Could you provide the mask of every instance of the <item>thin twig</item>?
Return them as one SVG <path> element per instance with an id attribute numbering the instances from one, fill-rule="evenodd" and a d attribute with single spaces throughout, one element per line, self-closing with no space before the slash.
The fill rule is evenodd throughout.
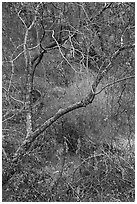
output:
<path id="1" fill-rule="evenodd" d="M 94 94 L 96 95 L 100 94 L 103 90 L 110 86 L 112 86 L 117 83 L 121 82 L 128 79 L 135 78 L 135 76 L 132 76 L 128 77 L 121 79 L 118 80 L 108 84 L 101 89 L 101 90 Z"/>

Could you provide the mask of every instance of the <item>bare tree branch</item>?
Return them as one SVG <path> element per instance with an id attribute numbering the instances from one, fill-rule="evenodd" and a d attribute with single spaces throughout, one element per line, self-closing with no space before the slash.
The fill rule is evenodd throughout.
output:
<path id="1" fill-rule="evenodd" d="M 99 73 L 96 79 L 93 84 L 92 83 L 91 89 L 85 98 L 79 102 L 76 103 L 64 109 L 59 109 L 59 110 L 54 116 L 49 119 L 43 124 L 33 132 L 30 134 L 18 149 L 15 154 L 12 161 L 11 166 L 11 170 L 5 173 L 3 181 L 3 185 L 5 185 L 8 181 L 14 174 L 18 168 L 17 169 L 16 165 L 20 159 L 21 161 L 22 156 L 28 151 L 32 144 L 38 136 L 52 124 L 58 119 L 67 113 L 68 113 L 76 109 L 83 107 L 85 107 L 93 101 L 95 96 L 95 92 L 97 87 L 101 80 L 107 72 L 108 72 L 113 61 L 118 55 L 122 51 L 126 49 L 134 48 L 135 45 L 127 45 L 118 49 L 112 56 L 110 62 L 106 68 L 102 73 Z"/>
<path id="2" fill-rule="evenodd" d="M 122 82 L 122 81 L 130 79 L 135 78 L 135 76 L 132 76 L 128 77 L 121 79 L 118 80 L 108 84 L 101 89 L 101 90 L 94 94 L 96 95 L 100 94 L 103 90 L 110 86 L 113 86 L 114 84 Z"/>
<path id="3" fill-rule="evenodd" d="M 112 6 L 113 2 L 112 2 L 108 4 L 107 4 L 100 10 L 98 14 L 93 17 L 90 18 L 90 21 L 92 21 L 102 14 L 104 11 Z"/>
<path id="4" fill-rule="evenodd" d="M 75 32 L 71 37 L 70 32 L 72 31 L 68 31 L 69 35 L 65 36 L 60 42 L 57 41 L 54 34 L 55 30 L 45 30 L 44 24 L 42 25 L 43 33 L 42 37 L 37 46 L 40 46 L 41 50 L 32 61 L 30 54 L 30 50 L 36 47 L 30 48 L 28 46 L 28 32 L 32 27 L 35 23 L 37 18 L 37 14 L 40 2 L 37 7 L 35 15 L 33 20 L 30 26 L 28 28 L 24 19 L 20 16 L 21 10 L 18 12 L 18 16 L 25 27 L 26 32 L 24 38 L 24 43 L 18 46 L 24 46 L 24 50 L 15 58 L 10 61 L 12 64 L 12 70 L 10 84 L 11 85 L 12 80 L 12 76 L 14 73 L 14 61 L 23 53 L 26 60 L 26 71 L 28 71 L 26 77 L 28 77 L 27 90 L 28 94 L 26 100 L 28 103 L 27 109 L 28 113 L 28 120 L 26 124 L 26 129 L 28 129 L 28 123 L 30 123 L 30 128 L 27 132 L 27 136 L 23 142 L 19 147 L 15 153 L 12 160 L 10 162 L 10 167 L 4 170 L 3 177 L 3 185 L 7 184 L 12 177 L 18 170 L 20 168 L 21 162 L 20 162 L 25 154 L 29 151 L 33 143 L 40 134 L 44 132 L 47 128 L 61 117 L 66 114 L 70 112 L 79 108 L 85 107 L 93 102 L 95 96 L 102 92 L 106 88 L 115 84 L 135 77 L 133 76 L 127 77 L 108 84 L 101 89 L 100 91 L 96 92 L 96 89 L 98 85 L 103 78 L 113 66 L 113 62 L 121 52 L 127 49 L 131 49 L 135 47 L 135 45 L 127 45 L 119 47 L 117 51 L 113 53 L 108 64 L 104 69 L 100 69 L 95 80 L 91 86 L 89 91 L 85 98 L 78 102 L 63 109 L 59 109 L 57 113 L 42 124 L 36 130 L 32 129 L 31 118 L 31 112 L 30 110 L 32 105 L 31 102 L 31 90 L 33 86 L 33 79 L 35 70 L 37 66 L 41 61 L 44 55 L 47 51 L 55 48 L 59 49 L 59 51 L 64 60 L 68 61 L 64 56 L 61 50 L 61 46 L 59 46 L 69 39 L 71 46 L 73 49 L 73 55 L 74 51 L 73 43 L 71 39 L 75 33 L 81 33 L 84 37 L 84 32 L 78 30 L 71 26 Z M 87 24 L 88 25 L 92 24 L 92 21 L 104 12 L 104 11 L 112 6 L 113 2 L 105 5 L 99 13 L 93 17 L 90 18 L 83 5 L 76 3 L 83 9 L 85 16 Z M 46 31 L 52 32 L 53 41 L 43 48 L 42 43 L 44 40 Z M 88 68 L 89 51 L 88 49 L 87 56 L 87 66 Z M 84 55 L 80 50 L 82 57 L 81 63 L 84 59 Z M 10 85 L 9 87 L 8 91 L 10 89 Z M 87 30 L 89 30 L 87 26 Z M 81 43 L 82 45 L 82 38 Z M 94 36 L 91 37 L 94 38 Z"/>

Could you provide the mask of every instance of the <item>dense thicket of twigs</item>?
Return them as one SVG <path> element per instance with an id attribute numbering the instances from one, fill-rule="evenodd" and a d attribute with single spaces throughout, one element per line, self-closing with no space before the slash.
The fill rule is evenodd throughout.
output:
<path id="1" fill-rule="evenodd" d="M 22 2 L 18 3 L 6 2 L 2 4 L 2 27 L 3 43 L 2 98 L 3 133 L 2 141 L 3 171 L 3 201 L 8 202 L 88 202 L 133 202 L 135 198 L 135 185 L 134 136 L 135 132 L 134 117 L 134 91 L 135 59 L 134 55 L 135 19 L 135 3 L 127 2 L 122 3 L 76 2 L 65 3 L 53 2 L 45 3 Z"/>

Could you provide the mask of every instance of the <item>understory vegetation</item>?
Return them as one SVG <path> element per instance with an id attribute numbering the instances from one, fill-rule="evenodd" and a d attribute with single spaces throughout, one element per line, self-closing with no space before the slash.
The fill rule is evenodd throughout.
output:
<path id="1" fill-rule="evenodd" d="M 135 99 L 134 77 L 135 73 L 134 33 L 135 21 L 135 3 L 129 2 L 110 3 L 88 2 L 47 2 L 19 2 L 4 2 L 2 6 L 3 63 L 2 78 L 2 108 L 3 124 L 2 141 L 3 181 L 2 196 L 3 202 L 135 202 Z"/>

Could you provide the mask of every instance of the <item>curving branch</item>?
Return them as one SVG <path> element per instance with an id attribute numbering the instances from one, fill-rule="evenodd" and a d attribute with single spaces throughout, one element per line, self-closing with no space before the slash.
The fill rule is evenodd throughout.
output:
<path id="1" fill-rule="evenodd" d="M 10 162 L 10 167 L 9 167 L 4 171 L 3 176 L 3 185 L 7 184 L 8 182 L 12 177 L 18 170 L 20 168 L 21 162 L 20 162 L 25 154 L 29 151 L 31 146 L 38 136 L 46 130 L 47 128 L 61 117 L 66 114 L 70 112 L 79 108 L 85 107 L 93 102 L 95 96 L 102 92 L 104 89 L 115 84 L 135 77 L 131 76 L 123 79 L 120 79 L 107 85 L 103 87 L 100 91 L 96 92 L 96 89 L 98 85 L 107 72 L 112 68 L 113 62 L 117 57 L 123 50 L 130 49 L 134 48 L 135 45 L 127 45 L 125 46 L 121 46 L 112 56 L 109 63 L 108 64 L 105 68 L 104 70 L 100 69 L 96 78 L 94 82 L 90 87 L 90 91 L 88 92 L 87 96 L 80 101 L 73 104 L 63 109 L 59 109 L 57 113 L 46 121 L 35 130 L 30 131 L 23 142 L 19 147 L 15 153 L 12 160 Z M 69 39 L 70 42 L 73 49 L 73 54 L 74 52 L 74 48 L 71 39 L 76 33 L 79 33 L 83 35 L 85 34 L 77 30 L 72 26 L 74 31 L 75 31 L 73 35 L 70 35 L 70 30 L 68 36 L 66 36 L 58 42 L 55 37 L 54 34 L 54 30 L 50 30 L 50 32 L 52 32 L 53 41 L 50 43 L 44 48 L 42 45 L 42 41 L 44 40 L 45 34 L 46 31 L 44 27 L 43 28 L 44 33 L 43 34 L 39 44 L 36 46 L 40 46 L 41 50 L 39 53 L 33 60 L 31 59 L 31 63 L 27 60 L 30 59 L 29 50 L 34 48 L 28 48 L 27 44 L 28 32 L 34 24 L 36 21 L 37 15 L 35 15 L 35 17 L 31 25 L 30 25 L 28 29 L 26 24 L 24 20 L 20 17 L 20 13 L 18 13 L 18 16 L 24 25 L 26 29 L 26 31 L 23 45 L 24 47 L 23 53 L 26 60 L 26 65 L 30 66 L 34 66 L 29 69 L 33 68 L 33 75 L 31 71 L 29 78 L 30 77 L 32 79 L 36 68 L 41 61 L 43 57 L 44 53 L 51 49 L 57 48 L 64 59 L 63 55 L 64 56 L 61 50 L 61 46 L 59 46 Z M 110 3 L 105 5 L 99 13 L 95 16 L 93 20 L 103 12 L 107 9 L 111 7 L 112 3 Z M 89 23 L 93 23 L 91 18 L 90 20 L 82 4 L 77 3 L 78 5 L 82 7 L 85 13 L 87 21 L 92 21 Z M 28 91 L 30 90 L 32 83 L 31 79 L 28 84 Z M 87 67 L 88 65 L 89 51 L 87 54 Z M 15 59 L 12 59 L 12 63 L 16 58 L 17 60 L 18 55 Z M 13 69 L 12 75 L 14 72 L 14 65 L 12 71 Z M 84 55 L 82 52 L 82 56 L 84 59 Z M 30 102 L 29 99 L 28 102 Z M 40 3 L 38 6 L 39 7 Z M 30 93 L 32 92 L 27 92 Z"/>
<path id="2" fill-rule="evenodd" d="M 18 163 L 30 148 L 32 144 L 39 135 L 43 132 L 52 124 L 61 117 L 66 114 L 70 112 L 79 108 L 85 107 L 93 102 L 94 99 L 96 94 L 98 93 L 95 93 L 97 87 L 101 80 L 108 71 L 109 71 L 114 59 L 116 59 L 116 58 L 120 52 L 126 49 L 129 49 L 134 47 L 136 45 L 127 45 L 118 49 L 112 56 L 110 62 L 104 71 L 99 73 L 97 77 L 91 87 L 91 89 L 85 98 L 78 102 L 64 109 L 59 109 L 57 113 L 43 124 L 39 127 L 27 137 L 26 138 L 19 148 L 17 150 L 14 156 L 10 166 L 5 172 L 3 176 L 3 182 L 2 180 L 3 185 L 7 184 L 8 182 L 16 172 L 18 169 L 19 168 Z M 122 81 L 122 80 L 123 79 L 119 80 Z M 114 85 L 114 82 L 113 83 Z"/>
<path id="3" fill-rule="evenodd" d="M 113 82 L 106 85 L 99 91 L 94 94 L 97 95 L 101 93 L 102 91 L 110 86 L 113 86 L 114 84 L 122 82 L 122 81 L 130 79 L 135 78 L 135 76 L 131 76 L 129 77 L 123 78 Z"/>

